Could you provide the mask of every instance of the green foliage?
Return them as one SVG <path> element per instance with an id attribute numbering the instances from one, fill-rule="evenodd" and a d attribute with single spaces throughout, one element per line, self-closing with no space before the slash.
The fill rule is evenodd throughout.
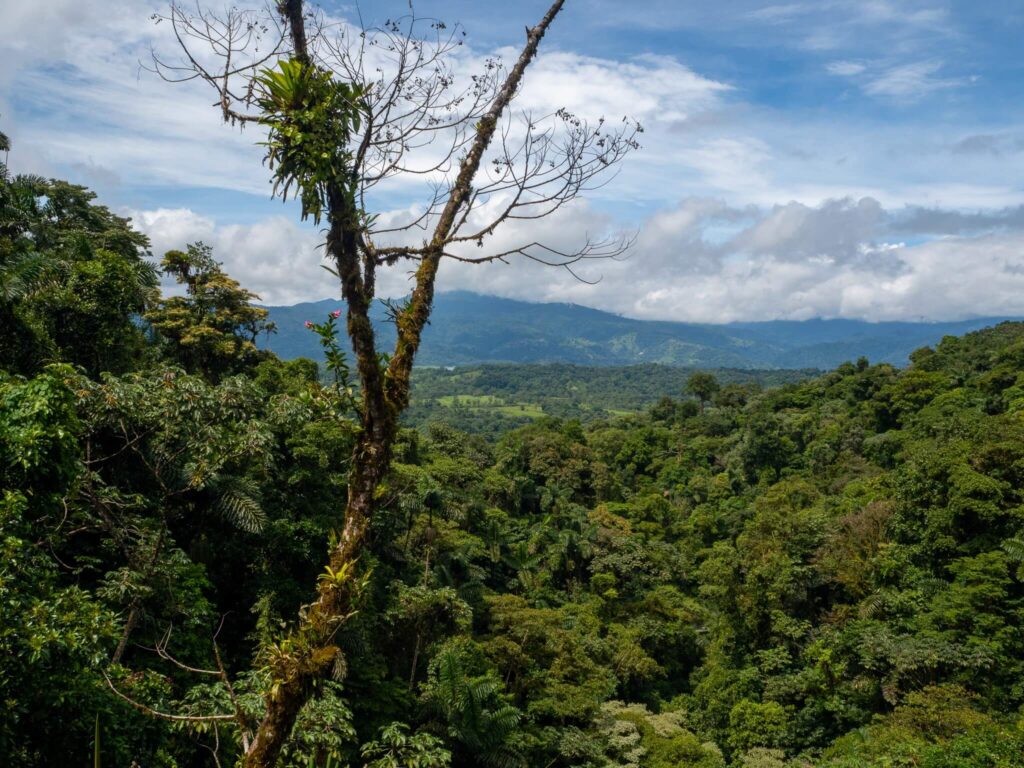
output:
<path id="1" fill-rule="evenodd" d="M 362 756 L 367 760 L 366 768 L 446 768 L 451 765 L 451 753 L 444 749 L 442 741 L 426 733 L 410 734 L 407 724 L 395 722 L 381 729 L 377 740 L 369 742 L 362 747 Z"/>
<path id="2" fill-rule="evenodd" d="M 686 714 L 677 710 L 654 714 L 641 704 L 625 704 L 619 701 L 610 701 L 603 704 L 595 722 L 599 737 L 601 756 L 595 761 L 597 765 L 643 768 L 674 768 L 681 765 L 696 768 L 724 768 L 725 762 L 721 752 L 714 744 L 703 742 L 685 727 Z"/>
<path id="3" fill-rule="evenodd" d="M 729 717 L 730 732 L 729 737 L 730 746 L 738 752 L 745 752 L 754 747 L 777 747 L 787 743 L 788 717 L 783 707 L 775 701 L 759 702 L 742 699 L 730 710 Z"/>
<path id="4" fill-rule="evenodd" d="M 61 181 L 28 176 L 12 177 L 0 162 L 0 367 L 23 373 L 37 372 L 45 363 L 65 360 L 82 366 L 95 376 L 102 371 L 125 371 L 142 352 L 142 333 L 134 321 L 155 298 L 156 272 L 146 259 L 147 239 L 131 228 L 129 220 L 117 217 L 93 202 L 95 195 L 84 188 Z"/>
<path id="5" fill-rule="evenodd" d="M 323 350 L 326 369 L 332 380 L 335 392 L 346 410 L 352 413 L 359 412 L 360 405 L 355 383 L 352 379 L 347 357 L 338 340 L 337 320 L 341 315 L 341 310 L 336 310 L 328 314 L 328 319 L 322 323 L 305 322 L 305 326 L 318 336 Z"/>
<path id="6" fill-rule="evenodd" d="M 257 101 L 263 113 L 260 123 L 269 128 L 266 162 L 274 173 L 274 194 L 287 199 L 293 183 L 298 190 L 294 193 L 301 201 L 303 218 L 311 216 L 317 224 L 329 203 L 335 211 L 354 208 L 356 184 L 351 153 L 348 147 L 352 134 L 359 131 L 362 120 L 363 85 L 336 81 L 330 72 L 294 58 L 280 61 L 277 70 L 267 69 L 256 79 L 258 91 Z M 328 190 L 336 187 L 344 189 L 348 199 L 343 206 L 328 200 Z"/>
<path id="7" fill-rule="evenodd" d="M 905 703 L 888 716 L 879 718 L 866 728 L 839 739 L 825 754 L 821 764 L 822 768 L 845 768 L 902 765 L 930 768 L 952 768 L 956 766 L 1007 768 L 1018 765 L 1024 748 L 1024 737 L 1020 728 L 1005 719 L 988 715 L 976 709 L 976 697 L 955 685 L 929 687 L 908 696 Z"/>
<path id="8" fill-rule="evenodd" d="M 80 425 L 74 406 L 74 396 L 66 381 L 71 374 L 70 368 L 56 366 L 34 379 L 0 379 L 0 488 L 16 491 L 26 502 L 38 508 L 51 504 L 65 492 L 77 474 L 77 433 Z"/>
<path id="9" fill-rule="evenodd" d="M 723 387 L 678 400 L 682 374 L 633 369 L 596 381 L 593 372 L 507 369 L 425 373 L 419 394 L 452 411 L 529 402 L 575 418 L 537 417 L 517 430 L 494 429 L 491 442 L 442 424 L 402 431 L 360 561 L 357 610 L 338 632 L 340 655 L 299 716 L 282 758 L 286 766 L 471 766 L 785 768 L 1012 766 L 1020 763 L 1024 698 L 1024 325 L 1007 324 L 917 353 L 909 370 L 853 362 L 812 380 L 786 373 L 782 386 L 764 389 L 719 371 Z M 356 429 L 350 414 L 357 403 L 333 315 L 312 327 L 327 353 L 326 382 L 310 361 L 284 363 L 250 345 L 267 319 L 202 246 L 169 253 L 163 264 L 187 289 L 149 313 L 155 334 L 133 336 L 131 354 L 102 349 L 136 294 L 126 276 L 141 244 L 80 190 L 48 182 L 54 200 L 40 200 L 29 183 L 5 186 L 3 309 L 27 331 L 12 346 L 0 383 L 0 760 L 11 766 L 72 764 L 91 752 L 110 765 L 178 766 L 235 761 L 244 735 L 232 720 L 157 721 L 111 694 L 103 674 L 127 697 L 163 713 L 259 720 L 275 660 L 297 651 L 289 631 L 297 611 L 308 611 L 317 579 L 349 585 L 352 568 L 323 569 L 324 543 L 337 539 Z M 39 312 L 76 290 L 111 308 L 100 324 L 72 315 L 73 336 Z M 609 419 L 621 399 L 645 404 Z M 557 406 L 558 381 L 579 389 Z"/>
<path id="10" fill-rule="evenodd" d="M 519 710 L 503 701 L 501 683 L 492 673 L 479 676 L 469 676 L 460 649 L 447 644 L 437 654 L 431 664 L 430 676 L 422 692 L 426 710 L 443 724 L 448 734 L 460 744 L 473 762 L 491 765 L 513 765 L 521 763 L 519 757 L 507 743 L 510 735 L 516 730 L 521 718 Z"/>
<path id="11" fill-rule="evenodd" d="M 710 402 L 719 391 L 721 386 L 713 374 L 705 372 L 697 372 L 690 375 L 686 383 L 686 391 L 698 399 L 702 409 L 705 403 Z"/>
<path id="12" fill-rule="evenodd" d="M 546 416 L 566 420 L 575 419 L 587 424 L 612 418 L 631 419 L 650 409 L 659 421 L 677 423 L 696 415 L 700 407 L 695 399 L 674 400 L 664 394 L 682 389 L 691 370 L 651 364 L 616 367 L 589 367 L 554 363 L 541 365 L 491 365 L 421 368 L 413 372 L 413 402 L 403 418 L 409 424 L 420 428 L 442 421 L 464 431 L 480 434 L 495 442 L 502 434 Z M 704 374 L 725 385 L 717 397 L 725 408 L 738 408 L 763 387 L 804 380 L 814 375 L 813 371 L 715 369 Z"/>
<path id="13" fill-rule="evenodd" d="M 264 356 L 257 351 L 255 342 L 260 333 L 273 333 L 274 325 L 267 321 L 268 310 L 252 305 L 259 297 L 243 288 L 223 271 L 220 264 L 213 259 L 212 250 L 200 242 L 188 246 L 187 251 L 168 250 L 161 263 L 163 271 L 172 276 L 186 289 L 187 294 L 164 299 L 144 317 L 165 341 L 164 350 L 168 357 L 192 373 L 199 373 L 213 380 L 253 368 Z"/>
<path id="14" fill-rule="evenodd" d="M 31 381 L 13 380 L 0 382 L 0 612 L 0 708 L 0 752 L 6 765 L 29 766 L 59 762 L 60 742 L 82 755 L 92 745 L 92 718 L 103 703 L 97 687 L 96 668 L 108 651 L 116 630 L 115 617 L 91 593 L 63 579 L 58 564 L 47 550 L 54 526 L 59 525 L 61 500 L 70 493 L 77 473 L 76 449 L 78 425 L 71 392 L 61 377 L 69 371 L 56 368 Z"/>

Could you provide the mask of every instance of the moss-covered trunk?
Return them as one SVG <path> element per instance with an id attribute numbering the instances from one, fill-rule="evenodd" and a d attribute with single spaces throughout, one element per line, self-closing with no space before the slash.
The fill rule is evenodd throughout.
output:
<path id="1" fill-rule="evenodd" d="M 270 768 L 275 765 L 299 712 L 312 693 L 314 682 L 328 671 L 341 651 L 334 643 L 338 629 L 353 612 L 358 591 L 357 564 L 375 506 L 376 490 L 388 472 L 400 413 L 408 406 L 410 371 L 431 311 L 438 267 L 459 211 L 467 202 L 475 176 L 501 116 L 520 84 L 524 71 L 536 53 L 540 40 L 565 1 L 556 0 L 538 25 L 527 30 L 527 43 L 488 111 L 478 125 L 476 138 L 463 160 L 445 206 L 441 212 L 428 249 L 417 268 L 410 304 L 396 317 L 398 341 L 386 368 L 379 357 L 369 312 L 374 296 L 374 257 L 361 242 L 360 215 L 353 196 L 341 188 L 329 190 L 330 226 L 327 238 L 327 253 L 336 264 L 347 309 L 347 331 L 351 340 L 361 387 L 360 431 L 354 451 L 342 532 L 329 560 L 329 569 L 319 582 L 317 599 L 304 613 L 286 648 L 277 648 L 271 662 L 272 686 L 266 698 L 267 710 L 244 759 L 244 768 Z M 283 0 L 279 8 L 290 26 L 297 57 L 308 61 L 304 30 L 295 28 L 302 23 L 302 0 Z"/>

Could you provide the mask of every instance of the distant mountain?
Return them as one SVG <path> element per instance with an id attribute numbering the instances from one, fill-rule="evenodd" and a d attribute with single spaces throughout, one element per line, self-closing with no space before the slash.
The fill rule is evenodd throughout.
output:
<path id="1" fill-rule="evenodd" d="M 937 342 L 946 335 L 961 335 L 1011 318 L 982 318 L 957 322 L 924 323 L 839 320 L 778 321 L 710 324 L 634 320 L 582 306 L 556 303 L 538 304 L 458 291 L 438 294 L 417 362 L 427 367 L 484 363 L 565 363 L 603 366 L 648 363 L 693 367 L 771 368 L 828 368 L 863 356 L 872 361 L 904 365 L 913 350 Z M 316 336 L 303 327 L 306 320 L 322 321 L 330 311 L 344 307 L 337 299 L 268 308 L 279 332 L 259 343 L 287 360 L 298 357 L 322 358 Z M 378 303 L 373 312 L 382 351 L 393 347 L 396 332 L 386 318 L 385 308 Z"/>

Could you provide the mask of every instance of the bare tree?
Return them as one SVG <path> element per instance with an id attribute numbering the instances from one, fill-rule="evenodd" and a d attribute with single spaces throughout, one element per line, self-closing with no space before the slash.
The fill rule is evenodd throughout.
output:
<path id="1" fill-rule="evenodd" d="M 258 124 L 267 130 L 267 158 L 278 194 L 301 199 L 303 217 L 326 222 L 326 257 L 340 281 L 361 389 L 358 436 L 352 460 L 343 526 L 312 604 L 302 608 L 296 630 L 269 652 L 272 683 L 266 694 L 266 712 L 247 748 L 244 766 L 273 766 L 315 681 L 340 660 L 335 635 L 353 611 L 360 584 L 356 567 L 374 508 L 374 493 L 389 468 L 400 415 L 409 402 L 411 368 L 431 311 L 438 268 L 444 259 L 478 263 L 523 258 L 571 271 L 582 261 L 618 257 L 629 245 L 628 237 L 588 238 L 571 251 L 532 240 L 488 250 L 496 232 L 516 222 L 546 217 L 610 178 L 609 171 L 637 146 L 641 126 L 626 118 L 617 123 L 590 122 L 563 109 L 542 116 L 510 109 L 540 42 L 565 2 L 556 0 L 537 25 L 526 29 L 526 43 L 510 68 L 491 58 L 472 77 L 462 77 L 472 57 L 464 52 L 462 28 L 410 15 L 370 28 L 355 27 L 304 7 L 302 0 L 282 0 L 264 10 L 228 10 L 222 13 L 172 4 L 167 14 L 154 18 L 169 24 L 181 52 L 173 60 L 154 55 L 152 68 L 169 81 L 201 80 L 213 88 L 222 117 L 231 124 Z M 391 308 L 398 339 L 390 356 L 380 356 L 370 318 L 378 268 L 405 264 L 414 266 L 411 297 Z M 404 218 L 369 213 L 372 197 L 393 184 L 419 178 L 430 191 L 426 203 Z"/>

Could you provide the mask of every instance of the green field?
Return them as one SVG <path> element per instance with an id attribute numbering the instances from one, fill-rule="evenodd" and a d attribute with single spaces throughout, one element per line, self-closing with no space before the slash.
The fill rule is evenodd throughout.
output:
<path id="1" fill-rule="evenodd" d="M 512 401 L 508 401 L 503 398 L 492 395 L 447 395 L 436 398 L 436 404 L 445 409 L 464 409 L 479 414 L 494 414 L 505 417 L 534 419 L 545 415 L 544 409 L 540 404 Z"/>
<path id="2" fill-rule="evenodd" d="M 460 368 L 421 368 L 414 371 L 412 404 L 405 416 L 406 423 L 414 427 L 436 422 L 445 422 L 462 430 L 492 438 L 545 416 L 587 423 L 602 419 L 633 416 L 646 411 L 663 398 L 680 396 L 693 370 L 653 364 L 615 367 L 595 367 L 558 364 L 538 365 L 483 365 Z M 763 389 L 806 380 L 818 372 L 811 370 L 801 371 L 714 369 L 713 373 L 721 384 L 757 389 Z"/>

